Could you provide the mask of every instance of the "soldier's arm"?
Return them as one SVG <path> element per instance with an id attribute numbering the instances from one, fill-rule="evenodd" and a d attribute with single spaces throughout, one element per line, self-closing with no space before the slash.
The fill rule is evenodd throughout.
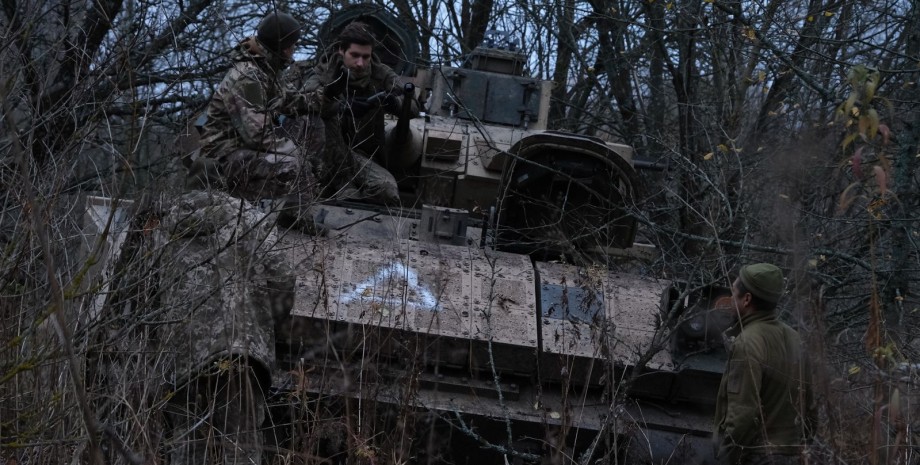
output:
<path id="1" fill-rule="evenodd" d="M 726 414 L 723 427 L 725 432 L 721 438 L 719 449 L 719 456 L 722 463 L 737 463 L 745 447 L 753 446 L 759 430 L 762 426 L 760 402 L 761 374 L 761 367 L 755 358 L 756 356 L 742 340 L 737 340 L 732 348 L 732 353 L 727 370 L 723 376 L 727 377 L 726 383 L 727 405 Z"/>
<path id="2" fill-rule="evenodd" d="M 230 90 L 227 102 L 227 110 L 231 117 L 231 121 L 247 148 L 259 151 L 281 153 L 291 153 L 296 149 L 296 145 L 289 139 L 275 135 L 272 114 L 268 106 L 267 97 L 262 83 L 250 76 L 242 76 Z"/>
<path id="3" fill-rule="evenodd" d="M 399 77 L 392 69 L 385 65 L 380 65 L 384 67 L 385 76 L 384 83 L 384 87 L 387 91 L 396 95 L 397 101 L 391 105 L 394 108 L 387 108 L 387 111 L 392 114 L 397 115 L 398 109 L 401 108 L 403 99 L 407 98 L 411 99 L 411 106 L 410 117 L 415 118 L 420 115 L 420 111 L 418 103 L 414 97 L 414 95 L 404 95 L 402 84 L 400 82 Z"/>

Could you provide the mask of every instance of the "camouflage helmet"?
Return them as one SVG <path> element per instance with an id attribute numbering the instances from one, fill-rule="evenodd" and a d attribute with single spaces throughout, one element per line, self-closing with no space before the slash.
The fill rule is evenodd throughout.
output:
<path id="1" fill-rule="evenodd" d="M 301 31 L 301 25 L 294 17 L 287 13 L 281 12 L 272 12 L 265 16 L 257 28 L 257 38 L 264 46 L 275 52 L 279 53 L 295 44 L 300 39 Z"/>

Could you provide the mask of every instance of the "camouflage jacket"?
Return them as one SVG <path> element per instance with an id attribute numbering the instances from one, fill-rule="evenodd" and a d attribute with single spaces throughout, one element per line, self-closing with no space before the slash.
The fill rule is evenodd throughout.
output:
<path id="1" fill-rule="evenodd" d="M 764 454 L 794 455 L 800 452 L 805 439 L 811 435 L 817 422 L 808 363 L 803 353 L 801 339 L 797 332 L 778 320 L 774 312 L 755 312 L 742 318 L 734 329 L 741 331 L 731 344 L 729 360 L 718 393 L 715 418 L 715 431 L 720 463 L 745 463 L 753 456 Z"/>
<path id="2" fill-rule="evenodd" d="M 373 157 L 384 145 L 384 108 L 380 107 L 357 118 L 352 117 L 344 110 L 349 102 L 356 98 L 366 98 L 380 92 L 394 93 L 399 105 L 402 106 L 403 92 L 398 75 L 389 67 L 373 56 L 369 75 L 361 79 L 349 79 L 344 85 L 329 86 L 345 76 L 342 54 L 332 51 L 324 54 L 314 66 L 307 62 L 295 64 L 288 74 L 288 81 L 292 87 L 299 89 L 302 94 L 313 95 L 317 92 L 324 91 L 322 95 L 324 120 L 340 115 L 339 127 L 347 145 Z M 419 109 L 413 98 L 410 117 L 418 117 Z M 336 91 L 329 93 L 329 87 L 338 87 Z"/>
<path id="3" fill-rule="evenodd" d="M 261 213 L 249 204 L 221 191 L 191 191 L 176 199 L 153 234 L 153 256 L 159 258 L 152 273 L 159 277 L 159 304 L 168 323 L 160 328 L 159 344 L 164 353 L 167 380 L 178 386 L 198 374 L 230 369 L 229 359 L 246 356 L 262 381 L 266 383 L 275 358 L 275 322 L 288 312 L 293 304 L 294 280 L 290 267 L 278 249 L 278 239 L 275 231 Z"/>
<path id="4" fill-rule="evenodd" d="M 302 94 L 282 85 L 280 74 L 288 64 L 288 60 L 267 50 L 254 38 L 246 38 L 231 54 L 232 66 L 214 94 L 207 108 L 207 121 L 203 129 L 201 154 L 215 159 L 232 150 L 243 148 L 265 153 L 292 154 L 298 150 L 294 141 L 277 133 L 276 122 L 281 114 L 297 115 L 311 111 L 318 102 L 318 94 Z"/>

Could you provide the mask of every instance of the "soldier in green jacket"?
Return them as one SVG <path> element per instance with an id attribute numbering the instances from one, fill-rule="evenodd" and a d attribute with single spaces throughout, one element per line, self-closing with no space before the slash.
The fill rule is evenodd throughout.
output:
<path id="1" fill-rule="evenodd" d="M 402 106 L 403 92 L 396 73 L 373 54 L 376 39 L 367 24 L 355 21 L 344 27 L 334 45 L 319 58 L 317 63 L 312 67 L 306 63 L 297 63 L 289 72 L 289 82 L 307 96 L 322 90 L 322 122 L 325 128 L 325 145 L 321 181 L 328 191 L 351 191 L 347 194 L 338 197 L 357 197 L 388 204 L 397 204 L 399 200 L 396 181 L 392 174 L 377 162 L 387 164 L 384 124 L 384 113 L 397 115 Z M 414 99 L 409 116 L 414 117 L 420 113 Z"/>
<path id="2" fill-rule="evenodd" d="M 810 373 L 799 333 L 777 319 L 775 308 L 784 288 L 782 271 L 772 264 L 760 263 L 743 267 L 732 287 L 732 299 L 740 320 L 727 333 L 736 335 L 729 346 L 729 360 L 722 379 L 717 399 L 714 434 L 719 462 L 725 464 L 797 464 L 805 442 L 812 434 L 817 421 L 813 398 Z"/>

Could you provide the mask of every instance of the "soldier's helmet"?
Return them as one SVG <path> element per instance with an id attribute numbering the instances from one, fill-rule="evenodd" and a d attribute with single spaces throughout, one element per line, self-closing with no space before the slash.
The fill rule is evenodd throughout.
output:
<path id="1" fill-rule="evenodd" d="M 301 33 L 301 25 L 294 17 L 287 13 L 281 12 L 272 12 L 265 16 L 257 28 L 257 39 L 266 47 L 277 53 L 279 53 L 293 45 L 300 39 Z"/>

